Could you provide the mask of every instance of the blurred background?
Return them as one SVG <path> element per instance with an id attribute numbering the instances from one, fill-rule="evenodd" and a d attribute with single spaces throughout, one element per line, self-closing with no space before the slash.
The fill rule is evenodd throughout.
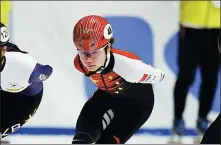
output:
<path id="1" fill-rule="evenodd" d="M 114 47 L 130 51 L 136 54 L 146 63 L 151 64 L 155 67 L 163 70 L 166 76 L 163 82 L 154 86 L 155 98 L 155 104 L 154 109 L 150 118 L 142 127 L 127 143 L 146 144 L 163 144 L 167 143 L 172 131 L 174 110 L 173 93 L 178 71 L 177 61 L 178 55 L 178 41 L 180 17 L 180 1 L 93 1 L 1 1 L 1 19 L 9 28 L 12 42 L 18 45 L 21 49 L 29 52 L 35 59 L 44 64 L 50 64 L 54 69 L 53 75 L 45 84 L 44 96 L 41 104 L 36 114 L 18 131 L 6 138 L 10 143 L 23 144 L 29 143 L 42 144 L 52 143 L 59 144 L 71 143 L 74 132 L 76 120 L 83 105 L 96 88 L 92 83 L 75 69 L 73 63 L 73 59 L 77 53 L 72 41 L 72 30 L 77 21 L 84 16 L 92 14 L 103 16 L 109 21 L 113 28 L 113 33 L 116 40 Z M 184 143 L 193 143 L 193 138 L 196 134 L 195 128 L 198 111 L 198 102 L 201 77 L 198 68 L 194 81 L 189 90 L 185 106 L 185 110 L 183 115 L 186 123 L 187 131 L 184 139 Z M 220 111 L 220 80 L 218 82 L 210 113 L 208 117 L 212 122 Z M 208 1 L 214 9 L 220 9 L 220 2 Z"/>

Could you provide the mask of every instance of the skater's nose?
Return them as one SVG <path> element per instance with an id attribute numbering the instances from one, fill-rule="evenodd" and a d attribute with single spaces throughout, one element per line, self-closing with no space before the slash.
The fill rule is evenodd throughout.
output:
<path id="1" fill-rule="evenodd" d="M 85 61 L 86 63 L 90 63 L 94 61 L 93 60 L 90 56 L 88 57 L 87 57 Z"/>

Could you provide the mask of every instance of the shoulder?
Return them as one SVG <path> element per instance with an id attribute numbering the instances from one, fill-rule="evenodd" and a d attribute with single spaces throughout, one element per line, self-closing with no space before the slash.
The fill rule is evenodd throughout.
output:
<path id="1" fill-rule="evenodd" d="M 28 54 L 19 52 L 8 52 L 5 54 L 6 60 L 6 62 L 10 62 L 14 64 L 16 64 L 20 66 L 32 66 L 37 64 L 35 63 L 37 63 L 35 59 Z"/>
<path id="2" fill-rule="evenodd" d="M 3 70 L 3 73 L 8 75 L 7 76 L 12 80 L 16 80 L 18 81 L 20 80 L 21 82 L 28 81 L 28 80 L 30 76 L 34 70 L 37 64 L 37 60 L 36 62 L 35 59 L 30 56 L 30 55 L 18 52 L 6 52 L 5 57 L 5 66 Z"/>
<path id="3" fill-rule="evenodd" d="M 133 53 L 123 50 L 117 49 L 113 49 L 110 51 L 112 51 L 114 58 L 114 66 L 113 70 L 119 72 L 127 72 L 132 70 L 130 69 L 132 69 L 138 65 L 142 64 L 142 62 L 138 56 Z"/>
<path id="4" fill-rule="evenodd" d="M 125 57 L 130 59 L 139 60 L 141 59 L 139 57 L 133 53 L 127 51 L 114 48 L 112 48 L 111 51 L 114 55 L 114 56 Z"/>

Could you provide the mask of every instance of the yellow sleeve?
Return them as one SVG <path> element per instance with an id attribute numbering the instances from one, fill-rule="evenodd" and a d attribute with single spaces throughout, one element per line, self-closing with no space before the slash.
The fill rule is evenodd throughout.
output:
<path id="1" fill-rule="evenodd" d="M 0 15 L 1 13 L 0 19 L 1 17 L 1 21 L 4 25 L 8 26 L 9 22 L 9 15 L 11 11 L 11 3 L 13 2 L 9 1 L 0 1 L 1 8 L 0 9 L 1 11 Z"/>

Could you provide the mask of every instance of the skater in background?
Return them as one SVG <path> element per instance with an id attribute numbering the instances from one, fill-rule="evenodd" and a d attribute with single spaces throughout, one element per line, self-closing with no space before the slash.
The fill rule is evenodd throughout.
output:
<path id="1" fill-rule="evenodd" d="M 113 48 L 113 31 L 110 24 L 102 17 L 94 15 L 90 15 L 79 20 L 75 26 L 73 32 L 73 40 L 78 52 L 78 53 L 74 60 L 74 65 L 76 69 L 90 79 L 98 88 L 91 97 L 85 104 L 78 118 L 76 126 L 76 132 L 73 139 L 72 144 L 125 144 L 143 124 L 147 121 L 151 114 L 154 104 L 154 94 L 152 84 L 158 83 L 162 81 L 164 77 L 164 75 L 162 71 L 144 63 L 135 55 L 132 53 L 118 49 Z"/>
<path id="2" fill-rule="evenodd" d="M 45 65 L 40 64 L 34 59 L 26 52 L 19 49 L 18 46 L 10 42 L 9 43 L 10 36 L 7 27 L 2 23 L 0 23 L 1 32 L 0 51 L 0 63 L 1 83 L 0 87 L 1 111 L 1 139 L 9 135 L 17 130 L 31 118 L 35 113 L 38 108 L 42 98 L 43 94 L 43 81 L 47 80 L 50 75 L 51 75 L 53 70 L 51 66 Z"/>
<path id="3" fill-rule="evenodd" d="M 219 68 L 220 62 L 220 56 L 218 52 L 217 45 L 217 39 L 220 33 L 220 6 L 215 3 L 217 2 L 209 1 L 180 1 L 180 26 L 179 35 L 178 56 L 177 61 L 179 70 L 177 78 L 174 89 L 174 114 L 173 131 L 174 135 L 183 136 L 185 131 L 185 122 L 183 116 L 183 114 L 185 107 L 186 98 L 190 87 L 193 82 L 195 77 L 196 70 L 199 66 L 201 73 L 201 83 L 199 95 L 199 103 L 198 116 L 196 122 L 196 128 L 199 135 L 203 135 L 208 126 L 208 122 L 207 117 L 212 105 L 216 90 L 217 85 Z"/>

